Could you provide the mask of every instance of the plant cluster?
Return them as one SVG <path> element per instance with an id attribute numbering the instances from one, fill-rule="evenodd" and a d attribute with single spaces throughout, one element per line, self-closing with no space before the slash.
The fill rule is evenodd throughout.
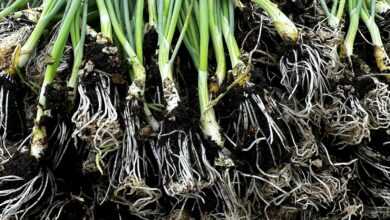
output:
<path id="1" fill-rule="evenodd" d="M 255 219 L 315 219 L 390 218 L 390 152 L 387 148 L 390 142 L 390 90 L 389 86 L 390 62 L 390 0 L 86 0 L 0 0 L 0 219 Z"/>

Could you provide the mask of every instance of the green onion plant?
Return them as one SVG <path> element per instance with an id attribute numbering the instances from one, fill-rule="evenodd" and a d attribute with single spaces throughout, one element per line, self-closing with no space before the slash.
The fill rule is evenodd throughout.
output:
<path id="1" fill-rule="evenodd" d="M 326 2 L 326 0 L 320 0 L 320 3 L 327 17 L 328 25 L 333 28 L 336 29 L 340 26 L 341 20 L 343 19 L 346 3 L 347 0 L 332 0 L 332 6 L 329 8 Z"/>
<path id="2" fill-rule="evenodd" d="M 17 0 L 13 2 L 11 3 L 13 4 L 3 5 L 6 7 L 0 7 L 3 9 L 0 12 L 0 21 L 6 17 L 7 16 L 11 14 L 21 8 L 25 6 L 29 0 Z M 0 3 L 0 4 L 4 4 L 5 3 Z"/>
<path id="3" fill-rule="evenodd" d="M 376 18 L 376 0 L 367 0 L 363 2 L 363 4 L 360 15 L 362 19 L 370 34 L 373 47 L 374 47 L 374 55 L 377 66 L 380 71 L 389 71 L 390 69 L 390 60 L 383 43 L 380 30 L 375 20 Z"/>
<path id="4" fill-rule="evenodd" d="M 280 36 L 285 42 L 288 42 L 294 44 L 297 42 L 299 36 L 299 32 L 297 28 L 293 22 L 279 9 L 277 5 L 270 0 L 251 0 L 268 14 L 267 15 L 272 19 L 273 25 Z"/>
<path id="5" fill-rule="evenodd" d="M 158 64 L 162 83 L 163 93 L 164 98 L 167 104 L 166 109 L 168 114 L 171 114 L 178 106 L 180 102 L 180 98 L 177 84 L 174 78 L 174 72 L 173 63 L 175 59 L 176 54 L 171 54 L 173 47 L 172 45 L 177 26 L 180 16 L 180 11 L 182 10 L 182 6 L 183 0 L 169 0 L 167 1 L 157 1 L 158 14 L 157 19 L 157 30 L 159 38 L 158 45 Z M 177 49 L 180 45 L 180 39 L 176 44 Z"/>
<path id="6" fill-rule="evenodd" d="M 348 5 L 349 19 L 350 17 L 349 24 L 347 34 L 344 41 L 344 48 L 346 57 L 350 59 L 353 54 L 354 45 L 357 32 L 358 32 L 360 16 L 363 0 L 348 0 Z"/>
<path id="7" fill-rule="evenodd" d="M 30 59 L 34 52 L 42 36 L 45 32 L 50 23 L 52 23 L 55 17 L 66 2 L 65 0 L 46 0 L 41 4 L 42 11 L 41 15 L 32 33 L 26 42 L 26 43 L 21 46 L 18 56 L 15 60 L 19 69 L 23 68 L 27 63 Z"/>
<path id="8" fill-rule="evenodd" d="M 47 65 L 46 69 L 44 73 L 44 78 L 41 89 L 38 102 L 36 116 L 34 122 L 34 126 L 32 132 L 32 139 L 31 143 L 30 154 L 37 159 L 41 159 L 45 151 L 48 147 L 48 138 L 47 133 L 46 126 L 44 122 L 45 117 L 48 117 L 47 100 L 46 93 L 48 85 L 49 86 L 52 84 L 57 74 L 57 69 L 60 63 L 61 58 L 63 54 L 64 49 L 67 42 L 74 18 L 77 14 L 78 10 L 80 9 L 82 1 L 80 0 L 72 0 L 67 2 L 68 5 L 67 10 L 65 13 L 64 19 L 61 24 L 58 34 L 52 47 L 50 53 L 50 58 L 54 61 Z"/>
<path id="9" fill-rule="evenodd" d="M 216 119 L 216 115 L 213 106 L 212 107 L 208 86 L 208 82 L 210 77 L 208 61 L 209 53 L 210 30 L 209 23 L 209 4 L 207 0 L 199 0 L 195 1 L 194 12 L 189 21 L 188 27 L 184 39 L 185 44 L 191 56 L 198 71 L 198 94 L 200 110 L 200 126 L 204 135 L 220 147 L 224 147 L 224 141 L 221 133 L 221 129 Z M 184 25 L 186 16 L 190 13 L 191 7 L 191 2 L 187 0 L 181 14 L 182 22 Z"/>

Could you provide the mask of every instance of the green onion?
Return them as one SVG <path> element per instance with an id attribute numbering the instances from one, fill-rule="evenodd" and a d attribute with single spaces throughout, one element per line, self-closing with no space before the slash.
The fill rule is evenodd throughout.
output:
<path id="1" fill-rule="evenodd" d="M 96 0 L 97 5 L 99 13 L 100 24 L 101 28 L 101 32 L 103 36 L 104 37 L 111 42 L 112 42 L 113 38 L 112 37 L 112 29 L 111 24 L 110 17 L 107 11 L 107 8 L 105 4 L 104 0 Z"/>
<path id="2" fill-rule="evenodd" d="M 43 119 L 47 116 L 47 111 L 46 107 L 47 102 L 46 95 L 46 90 L 49 85 L 53 82 L 57 74 L 57 69 L 60 63 L 61 57 L 62 59 L 64 49 L 67 42 L 72 23 L 81 5 L 82 0 L 72 0 L 68 2 L 69 8 L 65 15 L 57 36 L 52 48 L 50 52 L 51 63 L 47 65 L 44 75 L 44 80 L 41 89 L 39 97 L 39 103 L 37 106 L 37 111 L 33 129 L 32 134 L 32 141 L 31 145 L 30 154 L 37 159 L 40 159 L 43 155 L 48 146 L 48 141 L 46 127 L 43 123 Z"/>
<path id="3" fill-rule="evenodd" d="M 22 47 L 20 51 L 19 57 L 16 59 L 18 68 L 22 68 L 26 65 L 33 53 L 35 48 L 36 48 L 41 37 L 44 33 L 47 27 L 57 14 L 57 13 L 62 7 L 66 0 L 45 0 L 42 6 L 43 10 L 41 16 L 38 21 L 30 37 Z"/>
<path id="4" fill-rule="evenodd" d="M 269 0 L 251 0 L 255 3 L 266 12 L 271 19 L 276 30 L 282 39 L 286 42 L 292 43 L 294 44 L 298 41 L 299 32 L 297 28 L 293 22 L 279 9 L 277 5 Z"/>
<path id="5" fill-rule="evenodd" d="M 195 4 L 194 11 L 194 15 L 190 17 L 188 27 L 184 39 L 185 44 L 198 70 L 198 95 L 201 115 L 200 118 L 200 126 L 204 135 L 217 145 L 223 148 L 224 142 L 220 130 L 221 130 L 216 118 L 215 112 L 211 104 L 208 88 L 208 82 L 209 76 L 208 72 L 209 42 L 210 38 L 209 17 L 209 4 L 207 0 L 198 0 Z M 181 15 L 181 24 L 185 24 L 184 18 L 189 15 L 191 9 L 189 0 L 187 0 Z"/>
<path id="6" fill-rule="evenodd" d="M 218 81 L 218 85 L 221 86 L 223 83 L 225 79 L 226 75 L 226 63 L 224 47 L 223 43 L 222 30 L 222 17 L 220 8 L 222 7 L 221 2 L 218 0 L 214 0 L 216 1 L 209 1 L 209 11 L 210 19 L 209 17 L 210 32 L 216 58 L 217 66 L 215 73 L 216 76 Z"/>
<path id="7" fill-rule="evenodd" d="M 222 0 L 222 28 L 225 41 L 227 46 L 232 67 L 233 75 L 236 79 L 241 78 L 249 73 L 249 69 L 247 65 L 241 60 L 241 52 L 237 42 L 234 35 L 234 7 L 231 1 L 226 1 Z"/>
<path id="8" fill-rule="evenodd" d="M 158 1 L 157 7 L 158 9 L 158 15 L 157 30 L 159 39 L 158 62 L 161 78 L 164 96 L 164 98 L 167 103 L 166 109 L 168 114 L 178 107 L 180 100 L 179 94 L 177 88 L 173 74 L 173 61 L 175 58 L 175 56 L 170 57 L 172 45 L 172 42 L 180 16 L 181 7 L 182 7 L 183 0 L 167 0 L 165 1 Z M 176 45 L 176 47 L 179 47 L 180 43 L 179 41 Z"/>
<path id="9" fill-rule="evenodd" d="M 340 24 L 340 22 L 344 14 L 345 7 L 346 3 L 346 0 L 333 0 L 333 4 L 331 10 L 329 10 L 329 9 L 325 1 L 326 0 L 320 0 L 321 7 L 322 7 L 327 17 L 329 26 L 333 28 L 338 28 Z"/>
<path id="10" fill-rule="evenodd" d="M 374 54 L 376 62 L 378 68 L 381 72 L 390 70 L 390 61 L 384 46 L 379 28 L 375 21 L 376 10 L 375 7 L 375 0 L 371 0 L 370 10 L 368 7 L 367 2 L 364 2 L 361 12 L 361 18 L 365 24 L 371 36 L 372 43 L 374 47 Z"/>
<path id="11" fill-rule="evenodd" d="M 209 16 L 208 11 L 208 5 L 207 0 L 199 0 L 199 16 L 200 46 L 199 58 L 198 81 L 198 91 L 200 107 L 201 117 L 201 126 L 203 133 L 207 136 L 219 146 L 223 147 L 223 140 L 222 136 L 220 132 L 220 128 L 216 120 L 214 109 L 210 107 L 210 100 L 208 92 L 208 62 L 209 32 L 208 22 Z"/>
<path id="12" fill-rule="evenodd" d="M 360 15 L 363 0 L 348 0 L 348 8 L 349 16 L 350 18 L 348 31 L 344 41 L 344 48 L 346 56 L 350 59 L 350 58 L 353 54 L 354 44 L 359 25 Z"/>
<path id="13" fill-rule="evenodd" d="M 16 11 L 20 8 L 24 7 L 27 3 L 30 0 L 16 0 L 16 1 L 12 3 L 12 4 L 5 8 L 0 11 L 0 20 L 4 19 L 7 16 Z"/>
<path id="14" fill-rule="evenodd" d="M 127 100 L 136 102 L 139 101 L 143 102 L 143 107 L 147 122 L 151 125 L 154 130 L 158 129 L 158 124 L 152 115 L 148 106 L 145 102 L 144 98 L 146 75 L 145 69 L 143 63 L 143 26 L 144 28 L 143 14 L 144 0 L 137 0 L 136 6 L 134 12 L 136 16 L 133 23 L 135 27 L 131 27 L 131 23 L 120 23 L 118 20 L 121 11 L 115 11 L 113 3 L 111 0 L 106 0 L 105 2 L 109 13 L 115 35 L 127 56 L 128 62 L 132 67 L 132 71 L 130 71 L 130 77 L 132 82 L 129 88 Z M 124 7 L 122 14 L 129 18 L 130 18 L 130 12 L 128 7 Z M 124 26 L 126 30 L 127 34 L 125 36 Z M 114 3 L 118 4 L 118 0 L 115 0 Z M 135 42 L 132 41 L 135 37 Z M 134 105 L 130 103 L 129 105 Z"/>
<path id="15" fill-rule="evenodd" d="M 75 91 L 78 81 L 78 75 L 81 64 L 83 59 L 84 51 L 84 45 L 86 34 L 87 25 L 88 11 L 88 0 L 85 0 L 82 17 L 82 24 L 80 24 L 80 19 L 76 19 L 80 16 L 76 16 L 76 18 L 74 21 L 70 32 L 73 49 L 74 58 L 70 80 L 69 78 L 67 85 L 68 89 L 71 93 L 70 99 L 73 103 Z M 81 28 L 81 32 L 80 34 L 80 30 Z"/>
<path id="16" fill-rule="evenodd" d="M 114 9 L 113 2 L 110 0 L 105 0 L 105 1 L 112 24 L 113 29 L 117 38 L 119 42 L 122 46 L 127 56 L 129 62 L 132 66 L 132 71 L 130 75 L 133 81 L 129 89 L 129 99 L 134 99 L 132 98 L 143 100 L 144 98 L 144 92 L 146 76 L 145 69 L 140 59 L 134 49 L 131 45 L 125 34 L 121 25 L 118 20 L 118 15 Z"/>

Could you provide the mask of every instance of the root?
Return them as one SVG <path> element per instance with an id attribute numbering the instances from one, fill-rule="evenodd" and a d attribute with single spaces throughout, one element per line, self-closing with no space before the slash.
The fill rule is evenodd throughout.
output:
<path id="1" fill-rule="evenodd" d="M 50 204 L 53 199 L 54 193 L 56 191 L 53 174 L 49 171 L 41 170 L 36 176 L 22 185 L 18 187 L 0 190 L 0 198 L 2 198 L 2 202 L 0 203 L 0 207 L 1 211 L 0 216 L 1 219 L 10 219 L 14 218 L 19 219 L 24 219 L 24 217 L 28 217 L 37 207 L 46 204 Z M 15 185 L 25 180 L 17 176 L 4 176 L 0 178 L 0 185 L 3 186 Z"/>
<path id="2" fill-rule="evenodd" d="M 247 88 L 243 90 L 243 94 L 234 111 L 230 113 L 226 118 L 221 118 L 226 121 L 221 123 L 224 127 L 224 134 L 228 144 L 240 151 L 246 152 L 250 152 L 255 154 L 259 154 L 259 150 L 268 147 L 272 161 L 275 161 L 275 151 L 278 152 L 277 147 L 288 148 L 287 138 L 285 133 L 277 122 L 281 115 L 279 110 L 275 109 L 277 106 L 275 100 L 265 91 L 259 91 L 257 87 L 250 83 L 247 83 Z"/>
<path id="3" fill-rule="evenodd" d="M 12 157 L 11 153 L 9 152 L 7 142 L 8 122 L 8 111 L 9 95 L 9 91 L 1 85 L 0 90 L 0 107 L 1 105 L 0 114 L 0 164 L 2 164 L 6 161 Z"/>
<path id="4" fill-rule="evenodd" d="M 199 197 L 203 189 L 210 187 L 214 183 L 218 176 L 218 173 L 212 165 L 211 165 L 206 157 L 206 150 L 204 145 L 202 144 L 200 136 L 192 133 L 191 131 L 187 132 L 183 130 L 175 130 L 168 133 L 160 133 L 158 139 L 162 140 L 153 144 L 153 153 L 158 164 L 159 171 L 162 178 L 162 182 L 164 190 L 169 196 L 186 198 Z"/>
<path id="5" fill-rule="evenodd" d="M 53 139 L 55 148 L 49 157 L 50 159 L 51 157 L 51 164 L 52 162 L 51 168 L 55 170 L 55 169 L 59 167 L 69 147 L 72 140 L 71 135 L 72 137 L 72 132 L 68 126 L 65 122 L 60 122 L 56 127 L 53 132 L 53 135 L 49 138 L 50 142 Z"/>
<path id="6" fill-rule="evenodd" d="M 300 111 L 307 113 L 311 111 L 313 105 L 317 100 L 321 100 L 323 93 L 327 91 L 327 84 L 323 70 L 326 66 L 322 60 L 319 52 L 307 45 L 301 45 L 302 55 L 298 53 L 298 51 L 293 50 L 293 58 L 282 57 L 280 65 L 280 68 L 282 76 L 281 83 L 287 90 L 290 95 L 288 99 L 293 100 L 292 98 L 294 95 L 298 101 L 300 97 L 304 97 L 305 102 L 306 106 Z"/>
<path id="7" fill-rule="evenodd" d="M 369 120 L 370 118 L 369 124 L 371 129 L 379 129 L 383 128 L 385 129 L 390 127 L 390 92 L 387 84 L 380 82 L 377 78 L 372 78 L 376 86 L 376 88 L 372 90 L 367 93 L 363 100 L 363 105 L 369 115 Z"/>
<path id="8" fill-rule="evenodd" d="M 72 121 L 75 125 L 75 129 L 72 137 L 79 137 L 79 138 L 92 146 L 96 152 L 97 169 L 101 172 L 103 172 L 102 162 L 106 155 L 120 146 L 120 139 L 122 135 L 116 109 L 116 104 L 118 95 L 116 90 L 111 86 L 110 75 L 95 69 L 94 68 L 94 63 L 88 62 L 83 70 L 81 78 L 81 83 L 78 87 L 78 91 L 80 96 L 80 100 L 78 108 L 72 117 Z M 90 88 L 88 85 L 90 79 L 95 80 Z M 85 81 L 83 83 L 83 76 Z"/>
<path id="9" fill-rule="evenodd" d="M 326 125 L 326 135 L 332 137 L 334 144 L 341 145 L 355 145 L 361 143 L 364 138 L 370 138 L 369 121 L 369 115 L 363 107 L 357 98 L 351 95 L 344 97 L 340 97 L 329 95 L 329 97 L 331 100 L 329 107 L 323 110 L 324 114 L 324 118 Z"/>
<path id="10" fill-rule="evenodd" d="M 216 198 L 218 198 L 218 205 L 214 211 L 209 215 L 216 219 L 249 219 L 253 216 L 249 212 L 246 206 L 248 201 L 243 200 L 240 196 L 240 178 L 239 174 L 236 170 L 232 170 L 232 175 L 229 170 L 227 170 L 222 172 L 221 178 L 212 189 L 214 193 Z"/>
<path id="11" fill-rule="evenodd" d="M 122 146 L 116 153 L 110 176 L 110 182 L 115 185 L 115 199 L 128 204 L 131 211 L 140 216 L 148 216 L 155 212 L 151 208 L 157 208 L 161 193 L 160 189 L 149 186 L 146 181 L 149 176 L 148 174 L 154 171 L 147 154 L 146 149 L 148 146 L 137 138 L 139 134 L 137 133 L 142 127 L 141 121 L 139 115 L 143 108 L 137 100 L 133 100 L 128 103 L 123 114 L 125 125 L 125 132 Z"/>

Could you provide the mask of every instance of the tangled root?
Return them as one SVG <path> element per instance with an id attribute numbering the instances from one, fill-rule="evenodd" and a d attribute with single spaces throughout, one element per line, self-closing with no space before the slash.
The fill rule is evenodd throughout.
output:
<path id="1" fill-rule="evenodd" d="M 20 177 L 16 176 L 4 176 L 0 178 L 0 185 L 9 189 L 4 189 L 0 190 L 0 198 L 2 198 L 2 202 L 0 204 L 0 209 L 2 210 L 0 214 L 1 219 L 13 219 L 11 218 L 22 219 L 28 216 L 34 209 L 43 204 L 50 204 L 56 191 L 56 187 L 53 174 L 47 170 L 41 170 L 37 175 L 20 186 L 13 188 L 9 188 L 9 186 L 14 186 L 23 183 L 24 179 Z"/>
<path id="2" fill-rule="evenodd" d="M 369 120 L 370 118 L 369 124 L 371 129 L 379 129 L 383 128 L 385 129 L 390 127 L 390 92 L 387 84 L 381 82 L 375 78 L 371 78 L 374 82 L 376 88 L 372 90 L 367 93 L 363 100 L 363 105 L 369 115 Z"/>
<path id="3" fill-rule="evenodd" d="M 96 166 L 102 172 L 102 162 L 106 155 L 119 147 L 122 134 L 116 109 L 116 105 L 118 101 L 118 92 L 111 86 L 111 75 L 94 68 L 94 64 L 92 62 L 88 62 L 83 69 L 84 71 L 81 77 L 81 82 L 78 87 L 78 91 L 80 96 L 80 101 L 77 109 L 72 117 L 72 121 L 75 125 L 73 137 L 77 137 L 94 147 L 91 151 L 95 151 L 97 163 Z"/>
<path id="4" fill-rule="evenodd" d="M 158 201 L 161 196 L 161 192 L 159 188 L 149 186 L 145 179 L 153 177 L 149 174 L 155 172 L 155 171 L 147 152 L 148 146 L 145 141 L 140 140 L 138 132 L 143 126 L 139 117 L 141 108 L 139 101 L 133 100 L 128 103 L 123 114 L 123 118 L 125 123 L 125 130 L 123 143 L 116 153 L 113 164 L 111 162 L 110 179 L 111 185 L 113 185 L 115 189 L 114 194 L 116 199 L 121 202 L 129 201 L 129 207 L 136 215 L 143 216 L 150 216 L 155 212 L 151 208 L 158 208 Z"/>
<path id="5" fill-rule="evenodd" d="M 326 109 L 322 109 L 324 115 L 323 118 L 326 127 L 325 134 L 333 138 L 333 143 L 339 145 L 355 145 L 361 143 L 364 138 L 370 138 L 369 121 L 369 115 L 363 107 L 358 99 L 352 95 L 342 96 L 338 96 L 328 95 L 330 102 Z"/>
<path id="6" fill-rule="evenodd" d="M 286 146 L 286 137 L 282 130 L 277 123 L 275 118 L 278 118 L 278 112 L 274 111 L 274 103 L 266 93 L 261 94 L 253 84 L 247 82 L 247 89 L 244 90 L 241 99 L 237 105 L 237 109 L 229 114 L 227 122 L 223 121 L 222 124 L 226 124 L 224 133 L 227 140 L 234 148 L 244 151 L 249 151 L 263 144 L 270 145 L 270 146 L 277 143 L 283 146 Z M 222 120 L 226 120 L 223 117 Z M 233 118 L 236 120 L 231 120 Z"/>
<path id="7" fill-rule="evenodd" d="M 206 149 L 201 140 L 200 136 L 190 131 L 186 132 L 183 130 L 174 130 L 169 133 L 160 133 L 158 142 L 154 143 L 153 149 L 153 153 L 158 164 L 158 168 L 161 176 L 163 177 L 162 182 L 165 191 L 170 197 L 179 196 L 184 198 L 199 197 L 203 189 L 207 188 L 214 184 L 218 176 L 218 173 L 208 160 L 206 156 Z"/>
<path id="8" fill-rule="evenodd" d="M 337 78 L 337 73 L 339 73 L 341 67 L 337 53 L 338 41 L 338 32 L 334 32 L 322 26 L 318 26 L 311 30 L 307 29 L 302 32 L 299 43 L 297 48 L 292 50 L 281 58 L 279 66 L 282 77 L 280 82 L 285 88 L 289 95 L 289 100 L 294 101 L 294 100 L 299 101 L 304 100 L 305 105 L 294 110 L 302 114 L 311 112 L 314 105 L 323 101 L 322 97 L 328 90 L 328 79 Z"/>

